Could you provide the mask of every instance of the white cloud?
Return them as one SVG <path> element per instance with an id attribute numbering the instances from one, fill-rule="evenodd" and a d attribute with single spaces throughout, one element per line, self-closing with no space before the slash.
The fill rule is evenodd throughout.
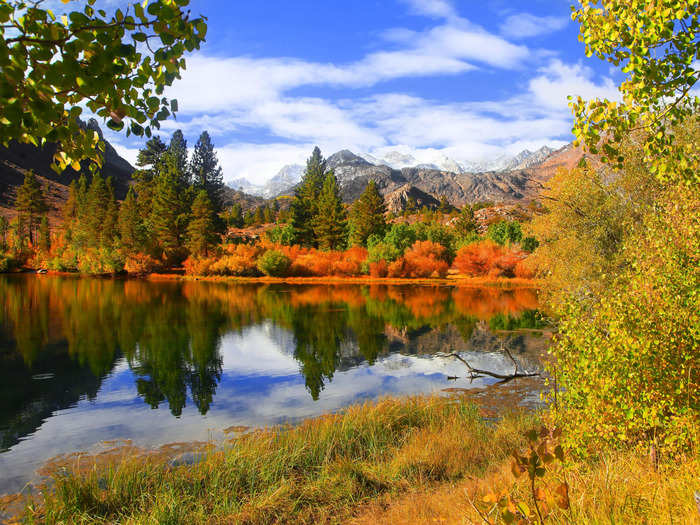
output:
<path id="1" fill-rule="evenodd" d="M 611 78 L 595 79 L 591 70 L 579 64 L 567 64 L 554 59 L 546 66 L 539 69 L 526 85 L 523 93 L 509 99 L 474 102 L 442 102 L 400 93 L 389 93 L 353 100 L 330 101 L 318 98 L 285 98 L 262 102 L 239 114 L 239 126 L 256 127 L 284 139 L 270 144 L 231 143 L 217 148 L 226 179 L 245 177 L 258 184 L 273 176 L 284 164 L 303 163 L 314 145 L 319 145 L 326 155 L 343 148 L 379 156 L 391 150 L 398 150 L 426 163 L 442 154 L 461 162 L 482 160 L 496 157 L 505 153 L 514 154 L 524 149 L 536 149 L 546 144 L 554 147 L 562 145 L 571 128 L 571 116 L 566 97 L 570 94 L 576 96 L 617 98 L 619 94 Z"/>
<path id="2" fill-rule="evenodd" d="M 243 177 L 254 183 L 262 183 L 272 177 L 286 164 L 303 164 L 315 145 L 314 143 L 298 144 L 274 143 L 261 144 L 241 143 L 232 143 L 216 148 L 217 155 L 227 181 Z"/>
<path id="3" fill-rule="evenodd" d="M 596 83 L 593 78 L 593 72 L 588 68 L 580 64 L 566 64 L 559 60 L 553 60 L 545 67 L 539 70 L 540 74 L 529 81 L 529 91 L 535 104 L 543 108 L 560 109 L 568 108 L 567 96 L 581 96 L 585 99 L 604 98 L 611 100 L 620 100 L 620 93 L 611 78 L 603 78 L 600 83 Z"/>
<path id="4" fill-rule="evenodd" d="M 507 37 L 514 38 L 524 38 L 537 36 L 554 32 L 561 30 L 568 24 L 569 20 L 565 17 L 547 16 L 541 17 L 526 13 L 519 13 L 507 17 L 500 27 L 501 34 Z"/>
<path id="5" fill-rule="evenodd" d="M 356 60 L 344 63 L 317 62 L 288 57 L 218 57 L 196 54 L 188 59 L 188 66 L 168 94 L 179 100 L 179 119 L 162 123 L 165 134 L 180 128 L 192 139 L 205 129 L 212 135 L 226 180 L 244 177 L 258 184 L 267 180 L 286 164 L 303 163 L 315 144 L 327 155 L 343 148 L 371 154 L 401 148 L 422 162 L 444 155 L 461 162 L 479 160 L 547 145 L 558 146 L 570 133 L 571 115 L 567 105 L 567 95 L 617 97 L 617 91 L 611 78 L 596 79 L 591 70 L 579 64 L 568 64 L 558 59 L 553 51 L 534 49 L 507 40 L 533 35 L 535 31 L 555 31 L 566 19 L 522 14 L 507 17 L 498 36 L 458 15 L 451 1 L 405 0 L 413 12 L 440 20 L 423 31 L 395 28 L 383 32 L 379 47 Z M 513 71 L 513 86 L 520 94 L 469 102 L 434 100 L 405 93 L 367 89 L 386 81 L 415 77 L 436 77 L 461 74 L 474 70 L 493 68 Z M 314 96 L 295 94 L 294 89 L 314 87 Z M 348 90 L 363 88 L 362 98 L 352 97 Z M 119 146 L 129 160 L 135 159 L 135 152 Z M 335 88 L 344 88 L 340 97 Z M 232 137 L 245 137 L 237 142 Z"/>

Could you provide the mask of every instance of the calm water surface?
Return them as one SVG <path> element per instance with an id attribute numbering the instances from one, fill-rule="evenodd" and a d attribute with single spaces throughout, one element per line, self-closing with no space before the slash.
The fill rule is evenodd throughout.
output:
<path id="1" fill-rule="evenodd" d="M 178 441 L 217 439 L 226 427 L 273 425 L 336 410 L 354 402 L 381 396 L 434 392 L 448 387 L 482 388 L 496 381 L 486 378 L 467 380 L 464 365 L 454 359 L 435 356 L 439 352 L 459 352 L 477 367 L 510 372 L 513 366 L 499 350 L 505 344 L 525 367 L 536 368 L 547 339 L 537 329 L 536 291 L 458 288 L 438 286 L 278 285 L 189 282 L 155 282 L 21 275 L 0 277 L 0 493 L 19 490 L 35 476 L 36 468 L 55 455 L 93 449 L 105 440 L 132 439 L 136 445 L 149 446 Z M 461 376 L 449 382 L 447 376 Z"/>

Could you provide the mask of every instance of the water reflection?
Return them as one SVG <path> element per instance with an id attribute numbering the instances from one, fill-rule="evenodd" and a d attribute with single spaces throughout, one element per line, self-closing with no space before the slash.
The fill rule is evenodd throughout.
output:
<path id="1" fill-rule="evenodd" d="M 360 397 L 436 390 L 445 386 L 445 374 L 458 374 L 460 365 L 436 363 L 428 358 L 437 352 L 477 352 L 497 367 L 500 362 L 490 354 L 504 344 L 526 364 L 532 365 L 543 344 L 534 334 L 510 331 L 538 327 L 536 292 L 530 290 L 469 289 L 434 286 L 305 286 L 89 279 L 40 276 L 0 276 L 0 452 L 0 467 L 12 463 L 12 454 L 30 456 L 43 446 L 40 428 L 73 424 L 77 433 L 72 443 L 66 436 L 64 448 L 139 432 L 151 440 L 207 437 L 192 430 L 205 425 L 194 414 L 230 424 L 266 424 L 335 409 Z M 156 418 L 141 409 L 167 409 L 171 415 L 191 421 L 178 427 L 158 416 L 161 428 L 148 428 Z M 110 421 L 97 430 L 87 431 L 102 415 Z M 398 382 L 399 370 L 411 370 L 411 376 Z M 304 385 L 306 400 L 298 393 L 296 385 Z M 336 380 L 332 393 L 323 392 Z"/>

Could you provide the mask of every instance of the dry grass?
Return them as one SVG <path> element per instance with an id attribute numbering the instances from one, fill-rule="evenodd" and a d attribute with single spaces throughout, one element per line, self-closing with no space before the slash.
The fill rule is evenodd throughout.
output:
<path id="1" fill-rule="evenodd" d="M 679 461 L 660 464 L 656 471 L 646 455 L 627 451 L 608 454 L 592 462 L 574 461 L 568 462 L 557 479 L 565 478 L 570 487 L 571 508 L 567 511 L 560 511 L 548 518 L 547 523 L 598 524 L 700 524 L 700 513 L 694 501 L 694 491 L 700 489 L 700 458 L 696 456 Z M 386 497 L 371 503 L 350 523 L 357 525 L 400 524 L 484 524 L 469 501 L 477 501 L 490 492 L 505 490 L 527 502 L 531 501 L 526 479 L 515 480 L 508 462 L 491 466 L 483 477 L 474 477 L 425 490 L 413 490 L 398 498 Z"/>
<path id="2" fill-rule="evenodd" d="M 521 429 L 533 423 L 534 416 L 513 415 L 496 427 L 484 421 L 475 405 L 462 399 L 435 396 L 388 400 L 351 407 L 341 414 L 312 419 L 292 428 L 276 428 L 257 431 L 235 438 L 227 449 L 209 452 L 201 462 L 188 466 L 171 467 L 157 456 L 125 459 L 80 475 L 56 476 L 54 490 L 43 500 L 29 502 L 23 519 L 31 523 L 297 523 L 338 523 L 351 518 L 361 506 L 385 494 L 398 495 L 414 487 L 427 487 L 483 474 L 491 464 L 503 462 L 512 449 L 522 444 Z"/>
<path id="3" fill-rule="evenodd" d="M 170 466 L 162 454 L 119 455 L 93 469 L 83 467 L 74 475 L 57 475 L 55 488 L 42 500 L 28 501 L 22 518 L 26 523 L 224 523 L 257 524 L 280 523 L 351 523 L 359 524 L 482 523 L 468 501 L 481 499 L 486 493 L 504 490 L 520 500 L 530 501 L 526 480 L 512 477 L 509 455 L 525 445 L 524 432 L 538 425 L 538 415 L 520 413 L 506 416 L 495 423 L 486 422 L 478 408 L 464 397 L 433 396 L 386 400 L 350 407 L 344 413 L 311 419 L 295 427 L 263 429 L 234 438 L 225 450 L 208 450 L 195 465 Z M 568 461 L 544 481 L 566 480 L 570 488 L 571 509 L 551 516 L 547 523 L 686 524 L 700 523 L 692 492 L 700 487 L 700 458 L 696 455 L 654 467 L 646 455 L 622 450 L 593 460 Z"/>

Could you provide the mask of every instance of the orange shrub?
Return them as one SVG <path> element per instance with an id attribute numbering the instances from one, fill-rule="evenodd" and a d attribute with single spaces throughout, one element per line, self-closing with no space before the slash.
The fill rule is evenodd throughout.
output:
<path id="1" fill-rule="evenodd" d="M 526 253 L 516 249 L 500 246 L 489 239 L 463 247 L 458 251 L 453 265 L 462 273 L 469 276 L 510 277 L 515 276 L 515 266 L 526 257 Z"/>
<path id="2" fill-rule="evenodd" d="M 362 275 L 362 267 L 368 256 L 368 252 L 366 248 L 358 246 L 354 246 L 343 252 L 341 257 L 335 264 L 333 270 L 334 275 L 351 276 Z"/>
<path id="3" fill-rule="evenodd" d="M 361 247 L 354 247 L 346 251 L 320 251 L 315 249 L 299 250 L 296 255 L 293 250 L 282 250 L 292 261 L 290 273 L 296 276 L 356 276 L 362 274 L 362 266 L 367 257 L 367 250 Z"/>
<path id="4" fill-rule="evenodd" d="M 530 257 L 520 261 L 515 265 L 514 272 L 515 277 L 526 279 L 530 279 L 535 277 L 537 273 L 537 269 L 533 263 Z"/>
<path id="5" fill-rule="evenodd" d="M 213 258 L 203 258 L 189 257 L 183 262 L 183 266 L 187 275 L 207 276 L 212 274 L 211 267 L 217 260 Z"/>
<path id="6" fill-rule="evenodd" d="M 382 278 L 387 276 L 388 272 L 388 266 L 386 261 L 382 259 L 382 260 L 375 262 L 369 264 L 369 272 L 370 276 Z"/>
<path id="7" fill-rule="evenodd" d="M 128 255 L 125 261 L 124 270 L 130 274 L 143 275 L 152 273 L 161 269 L 162 265 L 158 260 L 147 254 L 139 253 Z M 185 265 L 188 263 L 185 260 Z"/>
<path id="8" fill-rule="evenodd" d="M 388 264 L 387 271 L 387 276 L 393 278 L 399 278 L 406 277 L 406 265 L 405 260 L 402 256 L 396 260 Z"/>
<path id="9" fill-rule="evenodd" d="M 259 274 L 257 267 L 257 260 L 264 250 L 260 246 L 243 244 L 232 245 L 224 246 L 224 253 L 221 257 L 215 258 L 205 258 L 199 259 L 189 258 L 184 264 L 186 273 L 192 275 L 220 275 L 243 276 L 254 276 Z"/>
<path id="10" fill-rule="evenodd" d="M 413 245 L 404 255 L 404 273 L 403 277 L 424 278 L 431 277 L 445 277 L 449 267 L 447 260 L 448 256 L 446 248 L 439 244 L 429 241 L 417 241 Z"/>

